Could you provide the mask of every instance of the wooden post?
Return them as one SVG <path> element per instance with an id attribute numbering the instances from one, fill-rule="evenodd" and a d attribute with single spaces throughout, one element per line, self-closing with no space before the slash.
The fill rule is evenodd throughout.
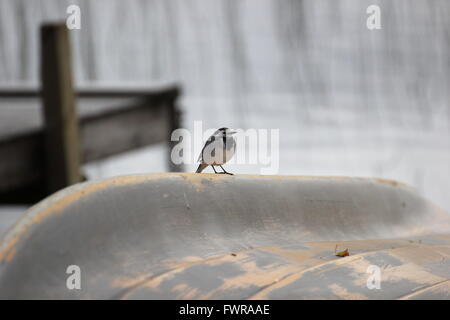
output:
<path id="1" fill-rule="evenodd" d="M 78 123 L 75 105 L 75 95 L 73 90 L 71 68 L 71 60 L 68 30 L 64 24 L 54 24 L 41 26 L 41 70 L 42 94 L 44 121 L 46 182 L 47 192 L 51 193 L 81 180 L 80 171 L 80 156 Z"/>

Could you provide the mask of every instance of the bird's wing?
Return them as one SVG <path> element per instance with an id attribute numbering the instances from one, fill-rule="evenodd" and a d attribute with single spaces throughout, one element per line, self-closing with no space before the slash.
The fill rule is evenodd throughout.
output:
<path id="1" fill-rule="evenodd" d="M 207 146 L 213 142 L 215 141 L 215 136 L 213 135 L 209 137 L 202 149 L 197 161 L 200 162 L 203 160 L 203 152 L 206 147 Z"/>

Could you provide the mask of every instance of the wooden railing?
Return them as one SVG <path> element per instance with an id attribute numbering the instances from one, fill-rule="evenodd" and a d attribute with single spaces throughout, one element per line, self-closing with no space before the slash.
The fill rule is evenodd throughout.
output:
<path id="1" fill-rule="evenodd" d="M 84 180 L 80 168 L 82 164 L 152 144 L 166 142 L 168 146 L 168 171 L 182 171 L 182 167 L 174 164 L 170 159 L 170 153 L 173 142 L 169 141 L 171 132 L 180 126 L 180 113 L 176 103 L 181 91 L 177 85 L 167 85 L 152 89 L 96 88 L 74 90 L 71 81 L 70 54 L 67 28 L 63 25 L 48 25 L 41 28 L 42 53 L 41 58 L 41 89 L 14 89 L 0 90 L 0 98 L 32 98 L 41 99 L 44 122 L 44 127 L 0 138 L 0 203 L 26 203 L 33 202 L 66 186 Z M 122 108 L 107 109 L 95 114 L 86 115 L 79 118 L 76 108 L 76 98 L 127 98 L 128 104 Z"/>

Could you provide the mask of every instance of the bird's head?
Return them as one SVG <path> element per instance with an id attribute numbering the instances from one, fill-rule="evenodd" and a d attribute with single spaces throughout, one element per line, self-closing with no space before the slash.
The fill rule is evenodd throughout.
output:
<path id="1" fill-rule="evenodd" d="M 217 135 L 230 136 L 236 133 L 236 131 L 225 127 L 218 129 L 215 133 L 214 135 Z"/>

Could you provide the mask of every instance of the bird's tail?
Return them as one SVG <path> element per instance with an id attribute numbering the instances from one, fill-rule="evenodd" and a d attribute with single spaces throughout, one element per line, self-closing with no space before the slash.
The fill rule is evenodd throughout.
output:
<path id="1" fill-rule="evenodd" d="M 209 165 L 202 163 L 198 166 L 198 167 L 196 171 L 196 173 L 200 173 Z"/>

